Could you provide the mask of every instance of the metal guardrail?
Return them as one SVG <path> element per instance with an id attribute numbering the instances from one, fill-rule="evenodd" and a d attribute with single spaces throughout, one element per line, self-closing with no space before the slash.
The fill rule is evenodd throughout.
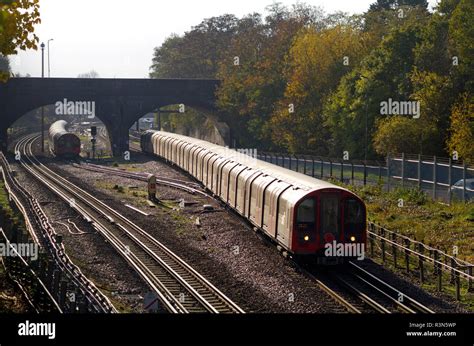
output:
<path id="1" fill-rule="evenodd" d="M 36 273 L 36 268 L 24 258 L 21 255 L 9 240 L 5 231 L 0 226 L 0 238 L 4 241 L 7 248 L 9 248 L 9 252 L 16 255 L 12 256 L 0 257 L 0 260 L 3 264 L 9 276 L 16 284 L 20 289 L 31 307 L 35 310 L 36 313 L 51 312 L 63 313 L 59 303 L 54 297 L 52 292 L 47 286 L 42 278 Z"/>
<path id="2" fill-rule="evenodd" d="M 36 265 L 38 274 L 45 282 L 56 302 L 64 312 L 102 312 L 109 313 L 117 312 L 108 298 L 104 296 L 92 282 L 85 277 L 81 271 L 70 259 L 66 253 L 61 237 L 54 230 L 37 200 L 16 181 L 12 174 L 12 170 L 4 154 L 0 151 L 0 168 L 7 192 L 14 204 L 23 215 L 29 231 L 36 244 L 46 251 L 48 255 L 43 255 Z M 28 210 L 32 210 L 32 215 L 28 215 Z M 38 227 L 32 227 L 33 222 Z"/>
<path id="3" fill-rule="evenodd" d="M 396 186 L 403 187 L 408 186 L 417 187 L 423 190 L 435 200 L 439 199 L 449 204 L 454 197 L 467 202 L 474 194 L 474 190 L 465 185 L 457 187 L 452 185 L 458 181 L 474 178 L 474 168 L 468 167 L 465 162 L 461 165 L 456 161 L 449 159 L 441 159 L 434 157 L 432 162 L 419 156 L 417 161 L 412 156 L 405 157 L 403 153 L 401 158 L 388 156 L 385 161 L 368 161 L 335 159 L 326 157 L 262 152 L 258 154 L 257 158 L 320 179 L 330 178 L 337 179 L 344 183 L 361 184 L 382 184 L 388 192 Z"/>
<path id="4" fill-rule="evenodd" d="M 411 271 L 414 264 L 418 264 L 415 268 L 418 272 L 419 278 L 422 283 L 426 282 L 429 269 L 426 265 L 431 265 L 433 277 L 437 279 L 437 288 L 440 292 L 443 288 L 443 271 L 450 276 L 449 283 L 455 286 L 456 298 L 461 300 L 461 290 L 462 286 L 461 279 L 467 283 L 466 288 L 467 292 L 474 292 L 474 287 L 473 283 L 474 279 L 473 272 L 474 264 L 469 263 L 449 254 L 408 237 L 389 230 L 373 222 L 369 222 L 368 237 L 371 257 L 380 256 L 384 265 L 387 261 L 387 256 L 391 256 L 393 266 L 398 267 L 399 262 L 398 258 L 401 258 L 407 272 Z M 378 250 L 376 255 L 376 245 L 379 245 Z M 412 263 L 414 258 L 417 263 Z"/>

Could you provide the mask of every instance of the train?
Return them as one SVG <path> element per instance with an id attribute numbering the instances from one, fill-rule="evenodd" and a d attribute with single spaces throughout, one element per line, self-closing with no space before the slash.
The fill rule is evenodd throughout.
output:
<path id="1" fill-rule="evenodd" d="M 141 151 L 157 156 L 182 169 L 198 181 L 215 196 L 249 222 L 255 229 L 263 232 L 285 255 L 301 259 L 316 258 L 318 263 L 325 264 L 341 263 L 360 255 L 353 252 L 345 252 L 344 249 L 365 249 L 367 238 L 367 215 L 365 203 L 355 194 L 344 188 L 267 162 L 231 149 L 202 140 L 167 132 L 149 130 L 141 134 Z"/>
<path id="2" fill-rule="evenodd" d="M 79 137 L 74 134 L 67 131 L 67 127 L 68 123 L 64 120 L 60 120 L 55 122 L 50 126 L 49 131 L 49 146 L 51 151 L 54 155 L 58 157 L 69 158 L 73 158 L 77 157 L 80 153 L 81 149 L 81 142 Z"/>

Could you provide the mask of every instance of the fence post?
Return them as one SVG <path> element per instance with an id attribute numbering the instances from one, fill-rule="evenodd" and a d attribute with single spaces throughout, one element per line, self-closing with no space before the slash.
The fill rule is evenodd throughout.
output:
<path id="1" fill-rule="evenodd" d="M 419 262 L 420 280 L 422 284 L 424 281 L 424 272 L 423 257 L 424 247 L 422 243 L 419 243 L 418 246 L 419 258 Z"/>
<path id="2" fill-rule="evenodd" d="M 385 230 L 384 228 L 380 228 L 380 235 L 382 236 L 381 241 L 382 259 L 382 261 L 385 265 L 386 256 L 385 255 L 385 239 L 384 241 L 385 234 Z"/>
<path id="3" fill-rule="evenodd" d="M 381 183 L 382 179 L 382 164 L 381 166 L 380 161 L 377 160 L 379 167 L 379 183 Z"/>
<path id="4" fill-rule="evenodd" d="M 397 248 L 396 244 L 392 244 L 392 250 L 393 262 L 396 269 L 397 267 Z M 395 233 L 391 233 L 392 242 L 396 243 L 397 242 L 396 235 Z"/>
<path id="5" fill-rule="evenodd" d="M 332 178 L 333 174 L 333 163 L 331 159 L 329 159 L 330 165 L 330 178 Z"/>
<path id="6" fill-rule="evenodd" d="M 402 188 L 404 188 L 405 178 L 405 153 L 402 153 L 402 159 L 401 168 L 401 172 Z"/>
<path id="7" fill-rule="evenodd" d="M 344 162 L 342 159 L 341 164 L 340 179 L 342 183 L 344 180 Z"/>
<path id="8" fill-rule="evenodd" d="M 466 175 L 467 167 L 466 162 L 464 159 L 463 166 L 463 192 L 462 201 L 465 202 L 466 202 Z"/>
<path id="9" fill-rule="evenodd" d="M 304 173 L 306 176 L 307 169 L 306 164 L 307 160 L 306 162 L 306 157 L 303 157 L 304 169 Z"/>
<path id="10" fill-rule="evenodd" d="M 60 306 L 65 310 L 66 302 L 67 285 L 67 281 L 65 280 L 61 280 L 59 286 L 59 291 L 58 298 Z"/>
<path id="11" fill-rule="evenodd" d="M 351 162 L 351 176 L 352 184 L 354 184 L 354 164 L 352 160 Z"/>
<path id="12" fill-rule="evenodd" d="M 405 241 L 404 241 L 406 249 L 405 250 L 405 254 L 406 270 L 408 274 L 410 271 L 410 266 L 409 257 L 410 253 L 409 252 L 410 244 L 410 240 L 406 238 L 405 237 Z"/>
<path id="13" fill-rule="evenodd" d="M 442 264 L 438 263 L 438 251 L 436 248 L 434 251 L 434 264 L 436 276 L 438 277 L 437 284 L 437 289 L 440 293 L 442 290 L 442 272 L 441 265 Z"/>
<path id="14" fill-rule="evenodd" d="M 292 162 L 291 155 L 288 156 L 289 162 L 289 168 L 291 171 L 292 167 Z"/>
<path id="15" fill-rule="evenodd" d="M 387 161 L 386 165 L 387 169 L 387 192 L 390 192 L 390 155 L 387 155 Z"/>
<path id="16" fill-rule="evenodd" d="M 315 167 L 315 161 L 313 156 L 312 159 L 312 176 L 314 179 L 315 175 L 315 170 L 314 165 Z"/>
<path id="17" fill-rule="evenodd" d="M 324 172 L 324 162 L 322 157 L 321 159 L 321 178 L 323 178 Z"/>
<path id="18" fill-rule="evenodd" d="M 373 259 L 374 255 L 374 249 L 375 235 L 374 237 L 375 229 L 375 225 L 372 223 L 370 223 L 370 229 L 372 233 L 369 238 L 370 240 L 371 252 L 371 256 Z"/>
<path id="19" fill-rule="evenodd" d="M 367 183 L 367 164 L 365 160 L 364 161 L 364 187 Z"/>
<path id="20" fill-rule="evenodd" d="M 452 188 L 452 159 L 450 156 L 449 161 L 448 179 L 448 186 L 449 184 L 448 191 L 448 204 L 451 205 L 452 199 L 451 186 Z"/>
<path id="21" fill-rule="evenodd" d="M 434 156 L 433 161 L 433 200 L 436 200 L 437 182 L 437 158 L 438 157 Z"/>
<path id="22" fill-rule="evenodd" d="M 460 274 L 457 270 L 455 273 L 455 282 L 456 294 L 456 298 L 458 301 L 461 300 L 460 291 Z"/>
<path id="23" fill-rule="evenodd" d="M 421 158 L 421 154 L 418 154 L 418 164 L 417 168 L 418 182 L 418 189 L 421 189 L 422 185 L 421 172 L 421 162 L 422 162 Z"/>
<path id="24" fill-rule="evenodd" d="M 474 291 L 472 283 L 472 278 L 471 278 L 473 274 L 473 268 L 474 267 L 470 266 L 468 268 L 468 275 L 470 276 L 468 280 L 468 292 L 472 292 Z"/>
<path id="25" fill-rule="evenodd" d="M 456 262 L 455 258 L 451 257 L 450 257 L 451 275 L 450 283 L 454 284 L 456 279 L 455 274 L 456 274 L 455 270 L 454 270 L 456 266 Z"/>

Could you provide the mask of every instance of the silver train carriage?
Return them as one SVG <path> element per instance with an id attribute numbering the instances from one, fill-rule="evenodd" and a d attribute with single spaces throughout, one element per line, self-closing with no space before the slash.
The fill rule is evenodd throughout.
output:
<path id="1" fill-rule="evenodd" d="M 201 140 L 167 132 L 148 130 L 141 135 L 141 147 L 143 152 L 154 154 L 176 165 L 191 175 L 230 207 L 267 235 L 285 250 L 294 255 L 312 255 L 322 259 L 327 255 L 325 250 L 331 245 L 347 248 L 346 243 L 365 249 L 367 237 L 366 230 L 367 224 L 365 204 L 359 197 L 345 188 L 241 154 L 236 151 Z M 344 257 L 356 257 L 348 255 L 343 254 Z"/>

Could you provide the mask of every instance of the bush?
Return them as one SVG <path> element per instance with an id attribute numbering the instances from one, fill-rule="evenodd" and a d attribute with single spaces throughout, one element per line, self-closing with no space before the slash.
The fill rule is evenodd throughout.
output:
<path id="1" fill-rule="evenodd" d="M 425 192 L 417 188 L 397 188 L 390 193 L 390 197 L 394 199 L 398 202 L 399 199 L 401 199 L 405 202 L 414 203 L 412 204 L 421 205 L 425 205 L 428 200 L 427 196 Z"/>

